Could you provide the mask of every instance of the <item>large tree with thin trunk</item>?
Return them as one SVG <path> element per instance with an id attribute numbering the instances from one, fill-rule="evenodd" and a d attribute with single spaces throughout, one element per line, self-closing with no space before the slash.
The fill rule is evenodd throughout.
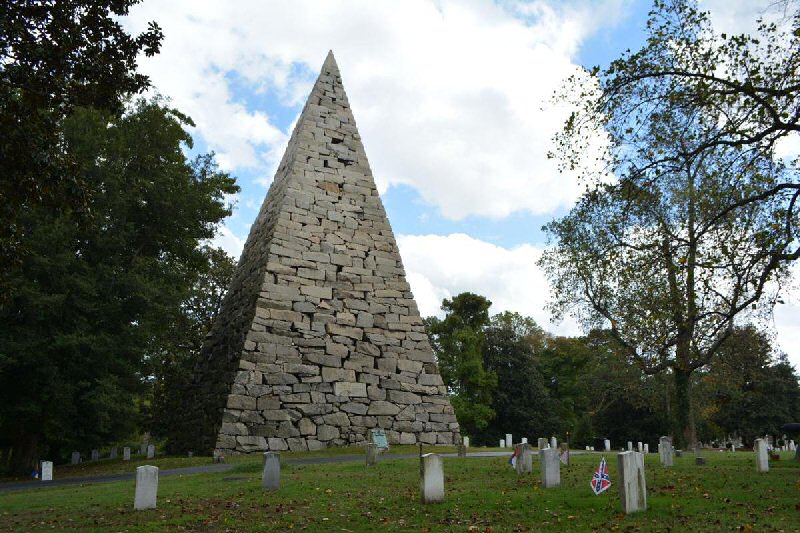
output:
<path id="1" fill-rule="evenodd" d="M 696 439 L 690 390 L 691 373 L 707 364 L 729 337 L 742 314 L 768 313 L 775 301 L 778 283 L 786 273 L 786 261 L 797 257 L 797 169 L 774 158 L 775 143 L 797 128 L 797 34 L 782 34 L 778 26 L 762 25 L 763 41 L 744 36 L 725 38 L 714 34 L 706 15 L 696 10 L 692 1 L 677 0 L 668 2 L 657 1 L 648 23 L 649 38 L 644 48 L 613 63 L 607 70 L 571 80 L 565 93 L 578 98 L 578 109 L 557 138 L 556 152 L 565 168 L 582 170 L 588 190 L 568 216 L 545 227 L 556 245 L 541 261 L 553 288 L 553 310 L 558 314 L 571 311 L 589 327 L 606 325 L 630 358 L 649 373 L 671 372 L 675 381 L 675 430 L 677 441 L 691 443 Z M 605 131 L 610 145 L 595 161 L 586 160 L 589 132 Z M 788 49 L 783 37 L 796 44 Z"/>

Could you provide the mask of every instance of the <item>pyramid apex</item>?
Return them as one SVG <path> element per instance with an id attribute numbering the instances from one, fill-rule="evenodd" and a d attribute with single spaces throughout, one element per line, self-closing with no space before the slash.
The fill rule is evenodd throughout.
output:
<path id="1" fill-rule="evenodd" d="M 327 55 L 323 64 L 323 69 L 327 68 L 328 69 L 334 69 L 338 71 L 338 66 L 336 61 L 332 50 L 329 50 Z"/>

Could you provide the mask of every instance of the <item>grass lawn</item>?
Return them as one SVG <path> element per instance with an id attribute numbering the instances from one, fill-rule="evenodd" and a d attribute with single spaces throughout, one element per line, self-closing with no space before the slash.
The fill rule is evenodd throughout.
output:
<path id="1" fill-rule="evenodd" d="M 602 454 L 573 455 L 571 467 L 561 467 L 561 488 L 541 489 L 539 465 L 534 462 L 534 476 L 518 476 L 504 458 L 444 458 L 446 502 L 434 505 L 419 504 L 419 465 L 417 459 L 397 459 L 368 468 L 361 462 L 282 466 L 281 491 L 267 494 L 260 489 L 261 456 L 237 457 L 235 469 L 227 473 L 164 477 L 159 482 L 158 509 L 134 512 L 132 508 L 134 485 L 132 481 L 40 489 L 0 494 L 0 531 L 417 531 L 501 532 L 508 531 L 800 531 L 800 464 L 784 453 L 781 460 L 770 462 L 770 472 L 757 475 L 753 453 L 705 452 L 706 466 L 694 465 L 695 454 L 685 453 L 670 470 L 660 467 L 657 453 L 646 457 L 648 511 L 627 516 L 622 514 L 616 484 L 616 453 L 606 454 L 613 485 L 607 492 L 595 497 L 588 484 Z M 355 449 L 326 451 L 325 454 L 352 454 Z M 398 447 L 393 453 L 407 453 L 415 449 Z M 192 458 L 202 464 L 210 462 L 208 458 Z M 162 458 L 161 466 L 178 459 Z M 282 458 L 310 455 L 286 453 Z M 56 468 L 57 477 L 65 467 Z"/>

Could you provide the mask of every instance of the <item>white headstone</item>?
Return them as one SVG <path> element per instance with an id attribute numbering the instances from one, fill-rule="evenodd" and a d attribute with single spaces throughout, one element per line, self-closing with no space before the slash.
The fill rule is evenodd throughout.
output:
<path id="1" fill-rule="evenodd" d="M 551 436 L 550 443 L 550 447 L 557 450 L 558 446 L 557 440 L 555 436 Z"/>
<path id="2" fill-rule="evenodd" d="M 158 485 L 158 478 L 159 468 L 155 466 L 145 465 L 136 468 L 136 482 L 134 506 L 135 510 L 153 509 L 156 508 Z"/>
<path id="3" fill-rule="evenodd" d="M 735 448 L 735 444 L 733 443 L 731 443 L 730 450 L 731 452 L 735 452 L 736 451 Z"/>
<path id="4" fill-rule="evenodd" d="M 537 446 L 539 450 L 546 449 L 549 445 L 549 444 L 546 438 L 538 438 Z"/>
<path id="5" fill-rule="evenodd" d="M 41 481 L 53 481 L 53 463 L 50 461 L 41 461 Z"/>
<path id="6" fill-rule="evenodd" d="M 128 447 L 124 447 L 123 450 L 123 460 L 126 461 L 130 461 L 131 457 L 131 449 Z"/>
<path id="7" fill-rule="evenodd" d="M 506 447 L 504 438 L 499 441 L 499 446 L 500 448 L 504 448 Z"/>
<path id="8" fill-rule="evenodd" d="M 264 452 L 264 462 L 262 476 L 262 489 L 267 490 L 278 490 L 280 486 L 280 455 L 276 452 Z M 372 445 L 377 453 L 377 447 L 373 443 Z"/>
<path id="9" fill-rule="evenodd" d="M 74 465 L 79 464 L 81 460 L 80 453 L 81 452 L 73 451 L 71 457 L 71 464 Z"/>
<path id="10" fill-rule="evenodd" d="M 147 458 L 149 459 L 154 458 L 155 454 L 155 446 L 151 444 L 147 446 Z"/>
<path id="11" fill-rule="evenodd" d="M 638 441 L 637 444 L 637 450 L 639 453 L 643 453 L 643 443 L 640 441 Z"/>
<path id="12" fill-rule="evenodd" d="M 604 451 L 611 451 L 611 442 L 609 439 L 605 439 L 604 442 Z"/>
<path id="13" fill-rule="evenodd" d="M 515 467 L 518 474 L 528 474 L 532 473 L 532 453 L 530 447 L 527 443 L 521 443 L 515 446 L 516 451 L 517 451 Z"/>
<path id="14" fill-rule="evenodd" d="M 118 448 L 116 447 L 112 447 L 109 454 L 109 458 L 112 459 L 116 459 L 118 455 Z"/>
<path id="15" fill-rule="evenodd" d="M 512 434 L 506 434 L 505 437 L 505 442 L 507 447 L 512 448 L 513 446 L 513 441 Z"/>
<path id="16" fill-rule="evenodd" d="M 585 446 L 585 451 L 590 451 L 590 447 L 589 446 Z"/>
<path id="17" fill-rule="evenodd" d="M 420 479 L 421 501 L 424 503 L 438 503 L 444 501 L 444 483 L 443 464 L 440 456 L 436 454 L 431 453 L 421 456 L 422 465 L 421 480 Z"/>
<path id="18" fill-rule="evenodd" d="M 523 437 L 522 439 L 521 437 L 521 443 L 526 444 L 528 444 L 528 439 L 527 437 Z"/>
<path id="19" fill-rule="evenodd" d="M 646 486 L 644 468 L 644 456 L 640 453 L 631 451 L 627 451 L 618 454 L 619 494 L 624 513 L 628 514 L 639 511 L 643 511 L 647 509 L 646 492 Z"/>
<path id="20" fill-rule="evenodd" d="M 646 442 L 643 446 L 643 453 L 645 454 L 649 454 L 649 444 L 647 443 Z"/>
<path id="21" fill-rule="evenodd" d="M 560 484 L 560 460 L 558 450 L 555 448 L 547 448 L 539 452 L 541 460 L 542 474 L 542 484 L 544 488 L 558 487 Z"/>
<path id="22" fill-rule="evenodd" d="M 469 437 L 465 437 L 467 436 L 463 437 L 463 445 L 467 448 L 469 448 L 469 444 L 470 442 Z"/>
<path id="23" fill-rule="evenodd" d="M 659 458 L 662 465 L 666 467 L 673 467 L 673 454 L 672 441 L 671 437 L 667 436 L 662 436 L 659 440 Z"/>
<path id="24" fill-rule="evenodd" d="M 754 449 L 756 457 L 756 462 L 757 472 L 763 473 L 764 472 L 768 472 L 769 470 L 767 443 L 764 439 L 756 439 L 754 445 Z"/>
<path id="25" fill-rule="evenodd" d="M 628 441 L 627 444 L 627 451 L 633 451 L 633 443 L 630 441 Z"/>
<path id="26" fill-rule="evenodd" d="M 91 459 L 92 461 L 96 461 L 99 460 L 100 455 L 99 450 L 95 449 L 94 448 L 91 452 Z"/>

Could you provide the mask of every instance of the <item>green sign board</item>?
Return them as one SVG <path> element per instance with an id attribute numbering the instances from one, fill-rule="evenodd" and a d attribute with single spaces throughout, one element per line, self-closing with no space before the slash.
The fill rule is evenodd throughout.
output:
<path id="1" fill-rule="evenodd" d="M 388 449 L 389 447 L 386 437 L 385 432 L 380 429 L 372 429 L 371 434 L 372 442 L 379 448 Z"/>

